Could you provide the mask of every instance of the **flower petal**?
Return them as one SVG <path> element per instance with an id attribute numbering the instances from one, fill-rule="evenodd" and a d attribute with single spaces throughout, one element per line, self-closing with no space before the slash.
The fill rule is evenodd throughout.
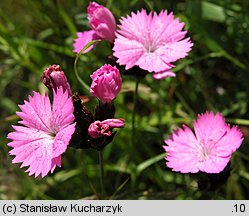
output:
<path id="1" fill-rule="evenodd" d="M 48 173 L 51 167 L 52 151 L 53 151 L 52 146 L 53 141 L 52 137 L 46 137 L 48 138 L 38 139 L 28 142 L 27 144 L 16 147 L 10 151 L 10 155 L 14 155 L 17 156 L 13 159 L 12 163 L 18 163 L 22 162 L 22 166 L 20 167 L 30 166 L 27 172 L 30 172 L 30 175 L 35 174 L 36 177 L 40 174 Z M 50 163 L 50 168 L 49 166 Z"/>
<path id="2" fill-rule="evenodd" d="M 243 140 L 243 135 L 241 131 L 236 127 L 238 126 L 233 126 L 231 129 L 228 125 L 226 133 L 221 137 L 223 138 L 219 139 L 215 146 L 215 147 L 217 154 L 215 155 L 222 157 L 226 157 L 224 156 L 230 155 L 237 150 L 240 146 Z"/>
<path id="3" fill-rule="evenodd" d="M 207 112 L 204 114 L 198 115 L 198 117 L 196 121 L 194 123 L 194 130 L 197 138 L 199 142 L 207 143 L 207 140 L 219 140 L 224 134 L 227 130 L 227 126 L 225 122 L 225 120 L 220 113 L 217 113 L 216 115 L 212 112 Z"/>
<path id="4" fill-rule="evenodd" d="M 166 156 L 167 163 L 166 163 L 168 167 L 173 168 L 174 171 L 179 171 L 183 173 L 189 173 L 187 172 L 195 173 L 199 171 L 198 168 L 198 158 L 196 157 L 198 150 L 196 147 L 197 143 L 197 142 L 196 138 L 191 130 L 186 126 L 184 126 L 183 129 L 181 128 L 174 132 L 170 138 L 171 139 L 165 140 L 166 146 L 164 146 L 165 151 L 168 153 L 167 158 Z"/>
<path id="5" fill-rule="evenodd" d="M 52 145 L 53 147 L 52 157 L 54 158 L 57 157 L 66 151 L 68 144 L 69 146 L 69 141 L 70 141 L 73 134 L 75 130 L 75 127 L 76 123 L 75 123 L 73 124 L 72 124 L 60 129 L 60 130 L 56 135 L 54 139 L 54 141 Z"/>
<path id="6" fill-rule="evenodd" d="M 163 72 L 159 72 L 153 73 L 153 78 L 158 79 L 163 79 L 167 77 L 175 77 L 176 76 L 175 73 L 169 70 Z"/>
<path id="7" fill-rule="evenodd" d="M 230 160 L 231 156 L 232 155 L 230 155 L 226 157 L 214 156 L 210 156 L 208 160 L 204 161 L 203 163 L 199 163 L 198 167 L 200 171 L 208 173 L 219 173 L 224 170 L 224 169 Z"/>
<path id="8" fill-rule="evenodd" d="M 53 173 L 55 168 L 57 167 L 55 166 L 61 167 L 61 156 L 59 156 L 57 157 L 52 159 L 51 164 L 51 173 Z"/>
<path id="9" fill-rule="evenodd" d="M 28 101 L 24 101 L 24 105 L 19 105 L 20 108 L 22 112 L 17 112 L 18 116 L 23 119 L 18 123 L 20 123 L 26 126 L 47 132 L 49 132 L 50 124 L 51 110 L 51 106 L 50 101 L 48 95 L 42 96 L 36 92 L 34 92 L 34 96 L 33 97 L 29 96 L 29 103 Z"/>
<path id="10" fill-rule="evenodd" d="M 51 124 L 56 133 L 59 129 L 73 122 L 74 121 L 74 117 L 73 113 L 74 109 L 71 97 L 70 98 L 67 91 L 63 92 L 63 90 L 64 89 L 60 88 L 56 91 L 58 92 L 53 91 L 53 96 L 54 94 L 52 109 Z"/>
<path id="11" fill-rule="evenodd" d="M 179 59 L 186 57 L 188 54 L 188 53 L 193 45 L 194 44 L 189 41 L 189 38 L 179 41 L 175 42 L 166 43 L 153 52 L 166 62 L 173 62 Z"/>
<path id="12" fill-rule="evenodd" d="M 142 44 L 139 42 L 135 40 L 130 40 L 125 38 L 125 37 L 118 35 L 118 36 L 115 41 L 116 43 L 116 44 L 113 49 L 114 52 L 113 55 L 118 58 L 117 62 L 121 65 L 126 65 L 125 69 L 127 70 L 133 67 L 139 59 L 145 52 L 146 51 Z"/>
<path id="13" fill-rule="evenodd" d="M 74 47 L 73 52 L 78 53 L 90 42 L 94 40 L 96 40 L 100 39 L 99 36 L 97 36 L 94 30 L 89 30 L 91 31 L 77 32 L 77 37 L 74 41 L 73 46 Z M 96 44 L 93 44 L 82 53 L 84 54 L 90 51 Z"/>

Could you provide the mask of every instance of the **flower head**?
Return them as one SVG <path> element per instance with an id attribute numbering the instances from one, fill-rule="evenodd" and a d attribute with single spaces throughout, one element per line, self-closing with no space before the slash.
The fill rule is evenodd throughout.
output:
<path id="1" fill-rule="evenodd" d="M 59 65 L 55 65 L 55 64 L 46 68 L 42 75 L 42 81 L 47 88 L 52 91 L 53 90 L 58 91 L 56 90 L 60 87 L 62 87 L 64 91 L 68 91 L 68 93 L 71 97 L 72 96 L 72 92 L 66 76 Z"/>
<path id="2" fill-rule="evenodd" d="M 97 97 L 103 104 L 105 103 L 109 103 L 113 101 L 121 89 L 122 85 L 122 80 L 118 69 L 114 66 L 108 65 L 106 64 L 100 68 L 91 75 L 92 81 L 91 88 L 90 86 L 90 91 L 91 95 Z"/>
<path id="3" fill-rule="evenodd" d="M 88 19 L 91 27 L 100 38 L 103 39 L 107 40 L 112 43 L 114 41 L 115 37 L 116 24 L 115 19 L 113 15 L 109 9 L 95 2 L 90 2 L 88 7 L 87 9 L 88 15 Z"/>
<path id="4" fill-rule="evenodd" d="M 48 95 L 43 96 L 36 92 L 35 91 L 33 97 L 29 96 L 29 101 L 24 101 L 24 104 L 19 106 L 22 112 L 17 112 L 17 115 L 22 119 L 19 123 L 24 126 L 12 126 L 16 130 L 8 134 L 8 138 L 13 141 L 7 145 L 14 148 L 10 151 L 10 155 L 16 155 L 12 162 L 15 163 L 22 163 L 21 167 L 29 166 L 29 169 L 25 172 L 29 172 L 29 176 L 35 174 L 36 178 L 40 173 L 42 177 L 46 176 L 50 170 L 51 174 L 57 166 L 61 167 L 61 155 L 64 153 L 75 130 L 75 124 L 72 124 L 74 120 L 74 116 L 73 113 L 74 109 L 72 101 L 67 91 L 63 91 L 61 86 L 57 91 L 53 90 L 53 98 L 54 96 L 52 107 Z"/>
<path id="5" fill-rule="evenodd" d="M 179 22 L 179 19 L 174 19 L 173 13 L 168 14 L 167 11 L 161 11 L 159 15 L 156 12 L 148 14 L 143 8 L 141 12 L 133 13 L 126 18 L 123 17 L 120 21 L 121 25 L 119 25 L 120 30 L 117 31 L 116 38 L 114 42 L 114 56 L 118 58 L 117 62 L 121 65 L 125 65 L 127 70 L 134 66 L 138 66 L 146 71 L 154 73 L 154 78 L 159 79 L 169 76 L 174 76 L 174 72 L 169 71 L 174 67 L 173 62 L 186 56 L 191 49 L 192 45 L 190 38 L 183 39 L 188 31 L 182 31 L 184 24 Z"/>
<path id="6" fill-rule="evenodd" d="M 168 167 L 173 169 L 173 171 L 178 171 L 184 173 L 196 173 L 200 171 L 208 173 L 219 173 L 226 167 L 234 151 L 240 147 L 243 139 L 241 131 L 236 126 L 230 127 L 220 113 L 215 114 L 212 112 L 207 112 L 198 116 L 197 120 L 194 123 L 194 134 L 188 126 L 184 126 L 173 133 L 169 139 L 165 140 L 166 146 L 164 146 L 165 151 L 167 152 L 166 163 Z"/>
<path id="7" fill-rule="evenodd" d="M 112 44 L 115 38 L 116 24 L 115 19 L 113 15 L 109 9 L 95 2 L 90 2 L 88 8 L 87 8 L 89 24 L 90 24 L 92 30 L 88 31 L 81 32 L 77 32 L 77 37 L 74 41 L 73 47 L 74 47 L 73 53 L 74 52 L 79 53 L 88 43 L 94 40 L 106 40 L 110 42 Z M 90 51 L 96 44 L 93 44 L 87 49 L 82 53 L 86 53 Z"/>
<path id="8" fill-rule="evenodd" d="M 107 119 L 103 121 L 96 121 L 92 123 L 89 127 L 88 131 L 91 137 L 96 138 L 94 139 L 98 138 L 108 136 L 108 137 L 112 135 L 111 129 L 112 130 L 114 128 L 119 128 L 124 127 L 124 119 Z"/>

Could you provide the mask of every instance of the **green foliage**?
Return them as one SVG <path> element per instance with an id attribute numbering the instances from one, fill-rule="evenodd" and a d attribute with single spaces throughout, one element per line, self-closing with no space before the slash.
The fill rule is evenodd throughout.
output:
<path id="1" fill-rule="evenodd" d="M 165 9 L 173 11 L 176 16 L 186 23 L 185 27 L 194 43 L 193 49 L 186 59 L 178 61 L 174 70 L 177 74 L 176 78 L 169 78 L 165 80 L 156 81 L 149 75 L 140 83 L 136 121 L 136 134 L 137 146 L 135 150 L 130 148 L 133 100 L 133 93 L 135 86 L 135 81 L 133 77 L 123 76 L 123 88 L 121 93 L 115 101 L 117 117 L 125 118 L 126 122 L 125 128 L 119 130 L 112 144 L 108 145 L 104 150 L 105 171 L 106 179 L 105 183 L 107 198 L 114 199 L 249 199 L 249 155 L 248 140 L 249 112 L 248 108 L 249 88 L 249 50 L 249 5 L 247 1 L 239 0 L 191 0 L 181 1 L 147 0 L 117 1 L 107 0 L 97 2 L 110 8 L 117 19 L 141 8 L 158 11 Z M 69 148 L 63 155 L 62 168 L 57 168 L 54 174 L 50 175 L 43 179 L 30 177 L 17 165 L 12 164 L 8 151 L 6 135 L 12 130 L 11 125 L 16 124 L 18 120 L 14 113 L 19 109 L 17 104 L 21 104 L 34 91 L 44 91 L 41 82 L 40 77 L 46 66 L 53 64 L 60 64 L 67 76 L 72 87 L 73 92 L 77 91 L 82 95 L 87 93 L 74 73 L 74 64 L 76 55 L 72 51 L 72 44 L 77 32 L 89 29 L 86 14 L 87 0 L 68 1 L 64 0 L 49 0 L 35 1 L 31 0 L 15 1 L 2 0 L 0 4 L 0 124 L 0 199 L 98 199 L 100 190 L 99 177 L 98 155 L 96 151 L 90 150 L 77 150 Z M 242 147 L 234 155 L 232 159 L 233 170 L 229 179 L 216 193 L 204 192 L 198 189 L 195 176 L 175 173 L 165 167 L 163 141 L 173 130 L 183 124 L 191 124 L 197 114 L 207 110 L 221 111 L 231 124 L 238 124 L 243 132 L 245 137 Z M 101 41 L 92 51 L 77 58 L 78 75 L 86 84 L 90 86 L 90 74 L 107 61 L 106 57 L 112 52 L 109 44 Z M 96 101 L 92 97 L 86 106 L 93 108 Z"/>

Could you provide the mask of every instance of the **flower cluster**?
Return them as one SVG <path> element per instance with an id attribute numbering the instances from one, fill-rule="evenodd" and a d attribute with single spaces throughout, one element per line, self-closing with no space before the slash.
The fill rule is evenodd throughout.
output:
<path id="1" fill-rule="evenodd" d="M 77 92 L 73 94 L 66 76 L 59 65 L 52 65 L 45 70 L 42 76 L 42 81 L 53 94 L 53 101 L 51 105 L 48 94 L 42 95 L 36 92 L 20 106 L 21 111 L 16 114 L 22 120 L 18 122 L 23 126 L 13 126 L 14 132 L 9 133 L 8 138 L 12 141 L 7 145 L 13 148 L 9 154 L 15 156 L 12 163 L 22 163 L 21 167 L 29 166 L 27 172 L 32 175 L 45 177 L 50 171 L 52 173 L 57 166 L 61 167 L 61 157 L 69 145 L 73 147 L 83 149 L 92 148 L 100 151 L 113 140 L 116 133 L 113 129 L 125 127 L 124 118 L 115 118 L 115 107 L 113 102 L 121 90 L 122 86 L 120 70 L 134 72 L 134 76 L 138 77 L 139 72 L 151 73 L 155 79 L 175 76 L 173 63 L 187 56 L 193 45 L 184 28 L 184 23 L 175 18 L 173 14 L 163 10 L 159 13 L 153 12 L 148 13 L 143 9 L 120 19 L 118 27 L 113 15 L 108 8 L 91 1 L 87 9 L 89 23 L 91 30 L 77 33 L 77 38 L 74 42 L 74 52 L 80 53 L 83 48 L 87 48 L 84 53 L 88 52 L 95 46 L 88 44 L 94 40 L 105 40 L 112 44 L 113 53 L 111 57 L 114 61 L 113 65 L 105 64 L 90 75 L 92 82 L 90 88 L 90 95 L 97 98 L 99 102 L 93 113 L 86 107 L 82 98 Z M 166 165 L 174 171 L 184 173 L 195 173 L 199 172 L 214 173 L 221 173 L 229 162 L 233 153 L 239 148 L 243 140 L 242 132 L 236 126 L 230 127 L 220 113 L 207 112 L 200 115 L 194 123 L 194 132 L 188 127 L 184 125 L 173 133 L 165 142 L 164 149 L 167 153 L 166 160 Z"/>
<path id="2" fill-rule="evenodd" d="M 82 32 L 78 32 L 74 44 L 74 52 L 79 53 L 90 41 L 99 39 L 109 41 L 110 43 L 114 43 L 113 50 L 113 55 L 119 65 L 120 66 L 125 65 L 125 71 L 137 66 L 142 70 L 144 70 L 152 74 L 155 79 L 162 79 L 166 77 L 173 77 L 176 75 L 171 70 L 175 66 L 171 63 L 187 56 L 193 45 L 189 38 L 184 38 L 188 31 L 183 31 L 184 23 L 181 23 L 177 17 L 175 20 L 173 13 L 169 13 L 166 11 L 161 11 L 158 15 L 156 12 L 147 14 L 144 9 L 136 13 L 132 13 L 131 16 L 123 17 L 120 20 L 119 29 L 116 31 L 116 22 L 110 10 L 94 2 L 90 2 L 87 10 L 89 23 L 92 29 L 93 30 Z M 94 45 L 93 45 L 83 52 L 85 53 L 91 50 Z"/>
<path id="3" fill-rule="evenodd" d="M 91 92 L 93 95 L 99 98 L 103 106 L 99 105 L 97 110 L 98 114 L 93 115 L 84 105 L 77 93 L 73 95 L 65 74 L 59 65 L 52 65 L 43 72 L 42 79 L 43 82 L 53 94 L 53 102 L 52 105 L 47 94 L 43 96 L 35 91 L 33 97 L 29 95 L 29 101 L 24 101 L 24 105 L 20 105 L 21 112 L 16 113 L 22 119 L 19 123 L 24 126 L 12 126 L 15 131 L 8 134 L 8 138 L 12 140 L 8 145 L 13 148 L 10 152 L 10 155 L 16 155 L 12 163 L 22 163 L 21 167 L 29 166 L 27 172 L 32 175 L 45 177 L 50 172 L 52 173 L 57 166 L 61 167 L 61 156 L 66 150 L 70 143 L 73 147 L 75 142 L 77 144 L 76 148 L 93 148 L 99 150 L 103 148 L 112 141 L 115 134 L 112 132 L 113 128 L 120 128 L 124 126 L 124 119 L 113 119 L 114 115 L 112 102 L 116 97 L 120 90 L 122 81 L 119 72 L 116 68 L 109 65 L 105 65 L 98 70 L 92 75 L 93 81 Z M 95 117 L 100 115 L 103 120 Z M 105 116 L 100 114 L 106 112 Z"/>
<path id="4" fill-rule="evenodd" d="M 73 98 L 75 110 L 77 132 L 73 138 L 78 141 L 74 142 L 77 143 L 77 148 L 91 148 L 99 150 L 103 149 L 105 146 L 111 142 L 115 134 L 111 131 L 115 128 L 119 128 L 124 127 L 124 119 L 114 119 L 115 112 L 115 108 L 113 102 L 120 91 L 122 86 L 122 82 L 120 74 L 118 69 L 109 65 L 105 65 L 101 67 L 91 75 L 92 81 L 91 85 L 90 90 L 91 95 L 99 99 L 99 103 L 96 107 L 93 115 L 84 105 L 82 101 L 78 95 L 74 95 Z"/>

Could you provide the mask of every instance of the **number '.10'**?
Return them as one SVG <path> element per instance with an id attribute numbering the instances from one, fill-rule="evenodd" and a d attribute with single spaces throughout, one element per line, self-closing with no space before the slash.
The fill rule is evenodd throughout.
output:
<path id="1" fill-rule="evenodd" d="M 235 211 L 236 212 L 245 212 L 246 209 L 245 204 L 236 204 L 234 205 Z"/>

